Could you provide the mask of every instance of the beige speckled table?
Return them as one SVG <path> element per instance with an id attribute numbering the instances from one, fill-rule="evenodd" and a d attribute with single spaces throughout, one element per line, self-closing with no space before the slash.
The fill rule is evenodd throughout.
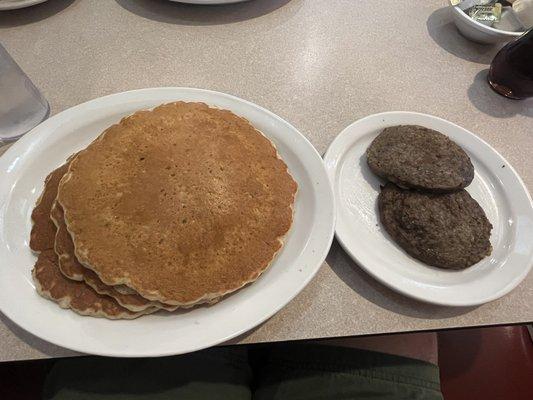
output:
<path id="1" fill-rule="evenodd" d="M 0 12 L 0 40 L 49 100 L 54 113 L 93 98 L 130 89 L 159 86 L 193 86 L 227 92 L 250 100 L 271 110 L 291 122 L 307 136 L 320 152 L 324 152 L 337 133 L 353 121 L 369 114 L 391 110 L 410 110 L 438 115 L 466 127 L 487 141 L 506 157 L 519 172 L 529 188 L 533 187 L 533 101 L 508 101 L 491 92 L 485 81 L 488 65 L 498 48 L 472 44 L 459 35 L 452 23 L 444 0 L 416 1 L 416 13 L 402 0 L 255 0 L 237 5 L 218 7 L 185 6 L 163 0 L 51 0 L 40 5 L 15 12 Z M 419 303 L 392 292 L 365 274 L 335 243 L 326 261 L 316 277 L 300 295 L 269 321 L 235 341 L 242 342 L 273 341 L 527 322 L 533 321 L 533 273 L 512 293 L 497 301 L 474 308 L 446 308 Z M 21 330 L 0 313 L 0 357 L 1 361 L 67 356 L 75 353 L 44 342 Z"/>

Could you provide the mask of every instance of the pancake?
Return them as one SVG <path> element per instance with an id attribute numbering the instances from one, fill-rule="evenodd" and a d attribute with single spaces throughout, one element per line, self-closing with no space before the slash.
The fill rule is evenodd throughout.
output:
<path id="1" fill-rule="evenodd" d="M 102 135 L 78 155 L 61 181 L 57 199 L 64 211 L 64 218 L 75 245 L 76 258 L 86 267 L 92 269 L 106 285 L 126 285 L 148 299 L 181 306 L 213 300 L 234 291 L 255 280 L 267 268 L 283 245 L 283 239 L 292 224 L 294 202 L 297 186 L 272 143 L 247 121 L 228 111 L 211 108 L 204 104 L 178 102 L 160 106 L 151 111 L 139 111 L 107 129 Z"/>
<path id="2" fill-rule="evenodd" d="M 71 240 L 69 244 L 69 235 L 66 226 L 61 226 L 61 221 L 64 217 L 61 209 L 55 200 L 52 205 L 49 218 L 52 220 L 56 228 L 56 232 L 54 242 L 54 249 L 58 257 L 58 263 L 61 273 L 70 279 L 78 281 L 83 281 L 83 266 L 76 261 L 75 257 L 72 257 L 69 251 L 68 245 L 74 247 Z"/>
<path id="3" fill-rule="evenodd" d="M 468 156 L 461 147 L 440 132 L 419 126 L 406 125 L 386 128 L 373 140 L 366 153 L 369 167 L 375 174 L 392 182 L 403 188 L 411 188 L 436 192 L 446 192 L 458 190 L 464 188 L 470 184 L 474 176 L 474 168 Z"/>
<path id="4" fill-rule="evenodd" d="M 80 281 L 85 279 L 87 273 L 87 269 L 81 265 L 75 257 L 74 252 L 74 245 L 64 222 L 63 215 L 63 211 L 56 201 L 54 201 L 51 208 L 50 217 L 56 227 L 55 242 L 54 248 L 59 258 L 59 267 L 61 271 L 67 278 Z M 129 288 L 124 286 L 114 286 L 113 290 L 125 295 L 136 294 L 136 292 Z"/>
<path id="5" fill-rule="evenodd" d="M 154 307 L 166 309 L 168 311 L 174 311 L 176 307 L 162 304 L 158 302 L 152 302 L 141 297 L 130 289 L 125 289 L 132 293 L 120 293 L 113 287 L 108 286 L 103 283 L 94 272 L 83 267 L 77 260 L 74 255 L 74 250 L 72 241 L 64 223 L 62 210 L 55 205 L 58 204 L 54 201 L 48 218 L 52 220 L 56 230 L 54 250 L 58 256 L 58 265 L 60 270 L 67 278 L 78 281 L 84 281 L 98 293 L 113 297 L 119 304 L 131 311 L 139 312 Z M 48 193 L 57 193 L 57 187 L 59 183 L 58 174 L 66 172 L 68 164 L 55 171 L 51 174 L 51 178 L 46 186 Z M 44 219 L 40 224 L 36 224 L 37 228 L 45 223 Z M 47 200 L 51 197 L 47 194 L 46 198 Z M 48 235 L 49 230 L 46 230 L 46 235 Z M 48 201 L 42 203 L 47 205 Z M 47 236 L 46 240 L 51 240 Z"/>
<path id="6" fill-rule="evenodd" d="M 56 228 L 50 217 L 50 211 L 57 194 L 59 182 L 68 168 L 68 164 L 64 164 L 49 174 L 45 179 L 44 188 L 31 215 L 33 224 L 30 236 L 30 248 L 37 253 L 52 248 L 56 232 Z"/>
<path id="7" fill-rule="evenodd" d="M 132 289 L 124 285 L 116 285 L 114 286 L 113 286 L 116 291 L 122 294 L 135 294 L 138 292 L 136 292 Z"/>
<path id="8" fill-rule="evenodd" d="M 56 236 L 59 234 L 62 238 L 67 232 L 63 230 L 58 231 L 56 219 L 62 219 L 62 210 L 57 210 L 55 200 L 60 179 L 68 169 L 72 156 L 66 163 L 48 175 L 45 181 L 45 186 L 41 195 L 32 214 L 32 220 L 35 222 L 30 235 L 30 247 L 36 252 L 47 249 L 51 242 L 55 243 L 54 248 L 59 257 L 59 266 L 62 273 L 70 279 L 79 281 L 83 280 L 83 267 L 74 259 L 70 255 L 67 242 L 67 249 L 62 248 L 64 241 L 60 240 L 58 250 Z M 126 287 L 120 291 L 124 294 L 134 294 L 134 291 Z"/>
<path id="9" fill-rule="evenodd" d="M 56 302 L 63 308 L 69 308 L 81 315 L 88 315 L 113 319 L 131 319 L 147 313 L 155 312 L 157 308 L 150 308 L 140 312 L 132 312 L 122 307 L 110 297 L 100 295 L 84 283 L 71 280 L 65 277 L 59 270 L 57 257 L 53 249 L 55 233 L 51 235 L 48 227 L 49 221 L 42 216 L 50 213 L 54 194 L 57 190 L 58 178 L 65 170 L 65 165 L 54 171 L 47 177 L 41 198 L 37 205 L 38 210 L 31 214 L 36 216 L 30 236 L 35 239 L 34 243 L 38 243 L 40 252 L 32 273 L 38 293 L 42 296 Z"/>
<path id="10" fill-rule="evenodd" d="M 156 308 L 148 309 L 141 312 L 132 312 L 122 307 L 110 297 L 97 294 L 97 293 L 84 283 L 71 280 L 65 277 L 61 274 L 57 265 L 57 256 L 53 250 L 42 250 L 32 272 L 37 291 L 40 295 L 57 303 L 63 308 L 71 309 L 81 315 L 97 317 L 104 317 L 110 319 L 133 319 L 145 314 L 153 312 L 157 310 Z"/>
<path id="11" fill-rule="evenodd" d="M 87 269 L 79 263 L 74 254 L 74 245 L 64 222 L 62 208 L 54 202 L 51 212 L 51 216 L 57 228 L 57 232 L 55 238 L 55 251 L 59 259 L 59 270 L 69 279 L 73 273 L 81 278 L 76 280 L 82 280 L 99 294 L 107 295 L 113 298 L 122 306 L 131 311 L 142 311 L 154 307 L 171 311 L 175 310 L 176 306 L 165 305 L 159 302 L 153 302 L 144 298 L 138 294 L 124 294 L 117 291 L 116 287 L 105 285 L 92 270 Z"/>
<path id="12" fill-rule="evenodd" d="M 434 194 L 402 189 L 389 182 L 381 191 L 378 200 L 380 219 L 387 232 L 407 253 L 429 265 L 447 269 L 463 269 L 473 265 L 491 254 L 490 236 L 492 227 L 480 205 L 464 190 L 443 194 Z"/>

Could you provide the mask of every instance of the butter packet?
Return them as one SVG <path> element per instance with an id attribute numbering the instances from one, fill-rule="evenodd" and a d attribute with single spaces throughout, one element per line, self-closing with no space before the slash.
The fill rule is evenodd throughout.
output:
<path id="1" fill-rule="evenodd" d="M 500 22 L 502 11 L 502 5 L 499 3 L 492 5 L 476 5 L 468 9 L 468 15 L 474 20 L 486 25 L 491 26 L 496 22 Z"/>
<path id="2" fill-rule="evenodd" d="M 520 32 L 526 30 L 525 27 L 511 7 L 504 7 L 502 12 L 500 21 L 494 22 L 493 27 L 500 30 L 511 32 Z"/>
<path id="3" fill-rule="evenodd" d="M 464 11 L 469 9 L 475 6 L 482 5 L 488 5 L 492 3 L 495 3 L 495 0 L 450 0 L 450 4 L 453 6 L 457 6 L 462 10 Z"/>

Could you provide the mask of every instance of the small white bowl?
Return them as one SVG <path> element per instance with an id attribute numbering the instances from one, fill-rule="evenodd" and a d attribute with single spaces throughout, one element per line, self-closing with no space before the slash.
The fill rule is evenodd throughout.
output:
<path id="1" fill-rule="evenodd" d="M 499 30 L 485 25 L 472 19 L 463 11 L 457 6 L 452 7 L 454 21 L 459 31 L 467 38 L 475 42 L 487 44 L 490 44 L 509 41 L 523 34 L 525 32 L 516 32 Z"/>

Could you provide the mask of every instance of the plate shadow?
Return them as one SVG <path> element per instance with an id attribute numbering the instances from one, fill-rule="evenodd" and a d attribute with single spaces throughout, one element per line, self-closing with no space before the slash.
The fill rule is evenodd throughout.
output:
<path id="1" fill-rule="evenodd" d="M 66 357 L 80 355 L 82 354 L 50 343 L 28 332 L 21 328 L 0 312 L 0 322 L 16 336 L 22 341 L 31 347 L 43 354 L 50 357 Z"/>
<path id="2" fill-rule="evenodd" d="M 485 69 L 477 73 L 467 92 L 470 102 L 480 111 L 485 114 L 498 118 L 509 118 L 518 115 L 523 115 L 529 117 L 533 117 L 533 98 L 525 100 L 515 100 L 506 98 L 498 94 L 492 89 L 488 83 L 487 78 L 489 70 Z"/>
<path id="3" fill-rule="evenodd" d="M 0 11 L 0 27 L 12 27 L 34 23 L 47 18 L 64 10 L 77 0 L 51 0 L 32 6 L 14 10 Z"/>
<path id="4" fill-rule="evenodd" d="M 448 6 L 435 10 L 428 18 L 426 24 L 428 32 L 433 41 L 447 52 L 465 60 L 481 64 L 489 64 L 503 44 L 497 45 L 485 45 L 476 43 L 469 40 L 462 36 L 455 26 L 451 12 L 451 7 Z"/>
<path id="5" fill-rule="evenodd" d="M 159 22 L 182 25 L 213 25 L 228 24 L 255 18 L 268 14 L 284 6 L 292 0 L 250 0 L 245 2 L 239 3 L 215 5 L 202 5 L 178 3 L 166 0 L 114 0 L 123 8 L 139 16 Z"/>
<path id="6" fill-rule="evenodd" d="M 466 307 L 449 307 L 430 304 L 409 298 L 390 289 L 376 280 L 359 267 L 342 248 L 336 239 L 329 253 L 326 260 L 333 272 L 347 285 L 360 295 L 380 307 L 398 314 L 420 319 L 438 319 L 451 318 L 471 312 L 478 306 Z"/>

